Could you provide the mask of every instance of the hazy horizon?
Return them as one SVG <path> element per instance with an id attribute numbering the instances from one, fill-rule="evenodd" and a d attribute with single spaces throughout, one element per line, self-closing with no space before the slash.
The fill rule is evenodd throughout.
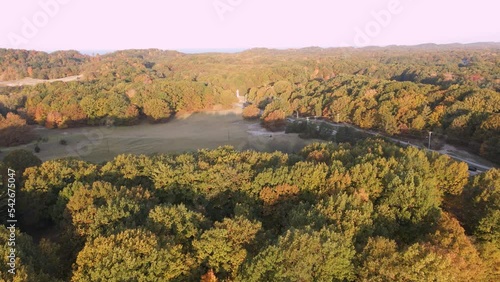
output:
<path id="1" fill-rule="evenodd" d="M 263 49 L 284 51 L 289 50 L 298 50 L 312 48 L 330 49 L 343 48 L 365 49 L 368 48 L 395 48 L 400 47 L 402 48 L 407 47 L 409 48 L 430 45 L 440 46 L 461 45 L 466 47 L 468 46 L 482 44 L 494 44 L 500 46 L 500 42 L 490 42 L 453 43 L 441 44 L 431 43 L 424 43 L 412 45 L 385 45 L 381 46 L 375 45 L 358 47 L 354 46 L 338 46 L 322 47 L 318 46 L 290 47 L 277 48 L 267 47 L 230 48 L 191 48 L 169 49 L 157 48 L 153 47 L 149 48 L 141 48 L 111 49 L 107 50 L 97 49 L 63 49 L 45 50 L 35 49 L 13 48 L 5 48 L 8 49 L 17 49 L 50 53 L 61 51 L 76 51 L 85 55 L 103 55 L 115 52 L 129 50 L 142 50 L 157 49 L 163 51 L 174 51 L 186 54 L 204 54 L 213 53 L 234 54 L 243 52 L 254 49 Z"/>

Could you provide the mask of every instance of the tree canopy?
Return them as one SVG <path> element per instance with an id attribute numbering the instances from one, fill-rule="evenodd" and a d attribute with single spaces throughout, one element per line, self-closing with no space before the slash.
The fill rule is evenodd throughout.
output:
<path id="1" fill-rule="evenodd" d="M 463 175 L 468 170 L 451 159 L 413 148 L 398 147 L 378 139 L 368 139 L 357 143 L 315 143 L 306 147 L 296 155 L 247 151 L 239 152 L 230 147 L 179 154 L 146 156 L 122 155 L 109 162 L 96 165 L 74 159 L 48 161 L 25 169 L 19 193 L 22 229 L 20 245 L 26 237 L 30 251 L 19 256 L 25 267 L 19 269 L 20 277 L 37 277 L 38 281 L 70 280 L 75 281 L 119 281 L 136 279 L 146 281 L 195 281 L 217 279 L 228 281 L 419 281 L 423 279 L 445 281 L 490 281 L 498 278 L 498 228 L 497 211 L 498 169 L 470 178 Z M 61 267 L 52 268 L 37 256 L 46 256 Z M 31 242 L 30 235 L 45 238 L 40 241 Z M 447 176 L 435 173 L 436 169 L 442 170 Z M 44 234 L 48 229 L 52 235 L 46 238 Z"/>

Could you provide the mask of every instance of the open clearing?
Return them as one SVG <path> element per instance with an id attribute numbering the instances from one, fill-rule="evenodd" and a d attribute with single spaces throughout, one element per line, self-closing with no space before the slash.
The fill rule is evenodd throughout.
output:
<path id="1" fill-rule="evenodd" d="M 206 148 L 212 149 L 225 145 L 230 145 L 239 150 L 245 150 L 250 149 L 259 151 L 272 152 L 277 150 L 289 153 L 297 152 L 306 145 L 319 140 L 304 140 L 298 137 L 298 134 L 284 134 L 284 132 L 269 132 L 262 128 L 258 121 L 248 121 L 243 119 L 239 113 L 229 110 L 230 111 L 198 113 L 186 117 L 175 119 L 169 123 L 151 125 L 146 123 L 134 126 L 112 127 L 90 127 L 66 129 L 46 129 L 38 126 L 35 131 L 42 137 L 46 137 L 48 141 L 38 143 L 41 150 L 37 155 L 44 161 L 64 157 L 73 156 L 96 163 L 110 160 L 117 155 L 126 153 L 137 154 L 170 153 L 193 151 Z M 1 149 L 0 158 L 4 157 L 10 151 L 22 148 L 33 151 L 35 142 L 29 144 L 15 147 Z M 67 140 L 67 145 L 58 144 L 61 139 Z"/>
<path id="2" fill-rule="evenodd" d="M 9 81 L 0 81 L 0 86 L 7 86 L 11 87 L 22 86 L 30 86 L 42 83 L 49 83 L 58 81 L 67 82 L 79 80 L 84 76 L 82 75 L 74 75 L 76 76 L 72 76 L 56 79 L 49 79 L 47 80 L 43 79 L 25 78 L 17 80 Z"/>
<path id="3" fill-rule="evenodd" d="M 324 140 L 314 139 L 300 139 L 297 134 L 286 134 L 282 132 L 270 132 L 260 126 L 259 121 L 248 121 L 243 119 L 241 115 L 242 103 L 236 105 L 233 109 L 190 114 L 185 114 L 167 123 L 161 124 L 149 124 L 145 122 L 136 126 L 88 127 L 65 129 L 47 129 L 39 126 L 34 130 L 39 136 L 47 140 L 39 143 L 41 150 L 37 155 L 42 161 L 72 156 L 96 163 L 110 160 L 120 154 L 136 154 L 177 153 L 202 149 L 214 149 L 220 146 L 229 145 L 238 150 L 244 150 L 248 149 L 265 152 L 281 151 L 287 153 L 298 152 L 305 146 L 314 142 L 325 142 Z M 471 172 L 473 175 L 497 166 L 480 157 L 458 149 L 450 145 L 445 145 L 439 152 L 479 168 L 477 172 Z M 34 150 L 36 142 L 30 144 L 6 148 L 0 148 L 0 160 L 12 150 L 21 149 Z M 399 139 L 387 138 L 396 143 L 401 143 Z M 60 145 L 60 140 L 65 140 L 67 145 Z M 365 130 L 355 129 L 372 134 L 379 135 Z"/>

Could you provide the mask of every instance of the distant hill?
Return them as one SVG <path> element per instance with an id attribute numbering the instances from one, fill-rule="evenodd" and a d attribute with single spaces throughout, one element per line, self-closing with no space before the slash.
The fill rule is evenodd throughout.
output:
<path id="1" fill-rule="evenodd" d="M 27 77 L 42 79 L 54 79 L 69 76 L 78 75 L 82 70 L 82 66 L 89 61 L 90 57 L 79 53 L 78 51 L 58 51 L 49 53 L 38 51 L 18 50 L 8 49 L 0 49 L 0 81 L 5 81 L 21 79 Z"/>
<path id="2" fill-rule="evenodd" d="M 58 51 L 50 53 L 30 50 L 0 49 L 0 81 L 9 81 L 21 79 L 27 77 L 39 79 L 56 79 L 68 76 L 78 75 L 87 70 L 92 70 L 96 68 L 95 61 L 110 60 L 118 60 L 126 58 L 136 58 L 149 65 L 153 65 L 167 61 L 172 64 L 176 64 L 176 61 L 189 64 L 196 60 L 196 68 L 211 65 L 214 57 L 221 63 L 229 62 L 233 65 L 248 65 L 248 59 L 252 57 L 252 62 L 257 69 L 263 61 L 267 66 L 280 62 L 294 60 L 304 61 L 321 59 L 323 61 L 344 60 L 347 56 L 351 60 L 356 58 L 365 60 L 371 58 L 377 61 L 392 61 L 396 58 L 401 61 L 404 56 L 404 63 L 411 68 L 416 63 L 422 62 L 426 65 L 432 65 L 427 52 L 439 52 L 440 56 L 447 57 L 448 64 L 458 64 L 457 60 L 466 57 L 473 57 L 486 60 L 497 59 L 485 56 L 481 51 L 496 52 L 500 49 L 500 42 L 481 42 L 468 44 L 448 44 L 440 45 L 431 43 L 412 46 L 398 46 L 394 45 L 383 47 L 374 46 L 359 48 L 344 47 L 340 48 L 330 48 L 310 47 L 298 49 L 279 49 L 257 48 L 245 50 L 232 50 L 224 54 L 224 49 L 218 50 L 206 50 L 208 53 L 199 53 L 203 50 L 181 52 L 177 51 L 154 49 L 141 49 L 121 50 L 102 54 L 91 52 L 96 56 L 86 55 L 74 50 L 64 51 Z M 360 67 L 356 70 L 347 69 L 336 72 L 357 73 L 369 65 L 362 62 L 354 62 Z M 452 52 L 446 55 L 442 52 Z"/>

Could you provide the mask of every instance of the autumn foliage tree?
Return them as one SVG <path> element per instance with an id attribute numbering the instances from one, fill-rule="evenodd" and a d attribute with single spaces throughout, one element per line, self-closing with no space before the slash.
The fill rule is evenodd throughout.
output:
<path id="1" fill-rule="evenodd" d="M 153 99 L 144 103 L 143 107 L 143 111 L 146 116 L 152 121 L 156 122 L 170 118 L 172 114 L 171 111 L 172 111 L 169 106 L 166 102 L 160 99 Z"/>
<path id="2" fill-rule="evenodd" d="M 252 104 L 244 108 L 243 111 L 242 116 L 246 119 L 253 119 L 258 118 L 260 114 L 260 110 L 256 105 Z"/>
<path id="3" fill-rule="evenodd" d="M 3 136 L 0 140 L 0 146 L 12 146 L 24 144 L 31 142 L 35 137 L 31 127 L 27 125 L 26 121 L 18 115 L 9 112 L 5 117 L 0 114 L 0 136 Z"/>
<path id="4" fill-rule="evenodd" d="M 265 114 L 262 118 L 263 126 L 272 131 L 277 131 L 284 128 L 284 127 L 286 123 L 285 118 L 286 120 L 286 115 L 284 111 L 280 110 L 276 110 Z"/>
<path id="5" fill-rule="evenodd" d="M 78 281 L 106 280 L 183 281 L 281 281 L 380 281 L 395 280 L 416 281 L 438 279 L 442 281 L 497 280 L 499 259 L 496 189 L 499 176 L 496 169 L 469 179 L 463 165 L 448 158 L 411 147 L 403 148 L 376 138 L 354 143 L 317 143 L 309 145 L 296 155 L 249 151 L 239 152 L 230 147 L 186 153 L 148 156 L 121 155 L 106 163 L 94 164 L 74 159 L 49 161 L 26 168 L 23 174 L 19 194 L 19 213 L 22 231 L 34 235 L 49 231 L 53 234 L 33 244 L 36 257 L 45 257 L 60 267 L 56 268 L 41 262 L 30 262 L 32 256 L 20 255 L 27 275 L 46 275 L 50 278 Z"/>
<path id="6" fill-rule="evenodd" d="M 129 281 L 133 280 L 148 281 L 168 281 L 177 279 L 189 270 L 189 266 L 184 263 L 183 257 L 180 251 L 181 245 L 162 245 L 156 236 L 150 232 L 140 229 L 131 229 L 106 237 L 98 237 L 94 240 L 89 242 L 78 255 L 76 262 L 76 268 L 71 280 L 74 281 L 96 281 L 100 280 L 113 281 Z"/>

